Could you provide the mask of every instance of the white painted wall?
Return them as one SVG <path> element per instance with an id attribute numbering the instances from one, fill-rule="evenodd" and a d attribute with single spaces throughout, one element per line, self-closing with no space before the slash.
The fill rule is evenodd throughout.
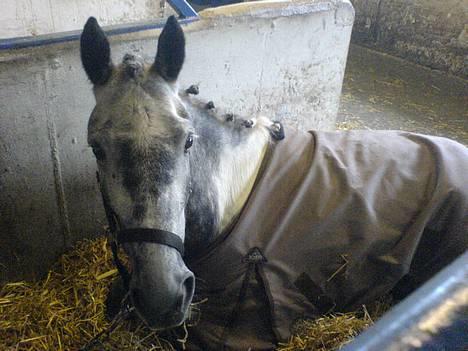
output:
<path id="1" fill-rule="evenodd" d="M 161 6 L 164 6 L 165 0 L 2 0 L 0 15 L 0 39 L 7 38 L 29 36 L 81 29 L 83 24 L 89 16 L 95 16 L 102 25 L 118 24 L 153 19 L 161 16 Z"/>

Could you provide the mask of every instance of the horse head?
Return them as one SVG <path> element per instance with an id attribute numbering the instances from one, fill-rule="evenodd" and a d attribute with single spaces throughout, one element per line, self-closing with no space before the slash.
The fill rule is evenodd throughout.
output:
<path id="1" fill-rule="evenodd" d="M 156 57 L 152 65 L 146 65 L 138 56 L 127 54 L 120 65 L 112 65 L 109 43 L 94 17 L 87 21 L 81 39 L 81 57 L 84 68 L 92 83 L 96 102 L 88 123 L 88 143 L 92 148 L 96 158 L 103 197 L 111 208 L 120 229 L 154 228 L 175 235 L 183 242 L 185 234 L 185 210 L 189 194 L 190 175 L 188 153 L 193 141 L 193 127 L 186 110 L 178 94 L 176 81 L 184 61 L 185 51 L 185 41 L 183 32 L 175 18 L 170 16 L 159 38 Z M 186 319 L 194 291 L 195 281 L 193 273 L 186 267 L 180 252 L 169 245 L 146 241 L 136 241 L 129 239 L 122 245 L 131 260 L 132 272 L 129 286 L 131 299 L 140 316 L 152 327 L 165 328 L 179 325 Z"/>

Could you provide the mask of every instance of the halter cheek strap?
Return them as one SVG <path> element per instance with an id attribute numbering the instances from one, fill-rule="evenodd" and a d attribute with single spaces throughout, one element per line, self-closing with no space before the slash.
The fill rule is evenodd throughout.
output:
<path id="1" fill-rule="evenodd" d="M 118 254 L 118 246 L 123 243 L 137 242 L 138 243 L 144 242 L 165 245 L 176 249 L 183 257 L 184 253 L 184 244 L 181 238 L 174 233 L 159 229 L 147 228 L 133 228 L 117 230 L 118 224 L 117 218 L 104 193 L 100 181 L 98 172 L 96 172 L 97 181 L 99 185 L 106 216 L 109 224 L 109 230 L 115 240 L 111 240 L 111 246 L 114 262 L 122 278 L 125 289 L 128 291 L 131 275 L 121 261 Z"/>

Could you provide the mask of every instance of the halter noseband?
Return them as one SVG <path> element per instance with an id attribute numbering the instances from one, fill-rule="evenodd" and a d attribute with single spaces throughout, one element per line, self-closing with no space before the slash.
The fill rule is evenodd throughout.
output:
<path id="1" fill-rule="evenodd" d="M 97 181 L 99 185 L 101 194 L 106 216 L 109 226 L 109 231 L 112 235 L 112 239 L 110 244 L 113 256 L 114 263 L 118 270 L 122 278 L 125 289 L 128 291 L 131 275 L 121 261 L 118 255 L 118 248 L 120 244 L 135 242 L 139 243 L 143 242 L 154 243 L 168 246 L 175 249 L 184 257 L 184 244 L 181 238 L 177 235 L 171 232 L 159 229 L 147 228 L 132 228 L 117 230 L 117 218 L 115 213 L 106 198 L 103 191 L 98 172 L 96 172 Z"/>
<path id="2" fill-rule="evenodd" d="M 155 243 L 165 245 L 173 248 L 177 250 L 183 257 L 184 253 L 184 244 L 180 237 L 175 234 L 174 233 L 159 229 L 145 228 L 130 228 L 118 231 L 116 238 L 118 244 L 133 242 L 144 242 Z"/>

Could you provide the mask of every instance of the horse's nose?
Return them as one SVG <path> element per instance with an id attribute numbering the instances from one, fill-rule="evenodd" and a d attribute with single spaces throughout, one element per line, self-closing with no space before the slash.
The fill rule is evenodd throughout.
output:
<path id="1" fill-rule="evenodd" d="M 162 293 L 156 289 L 152 291 L 146 286 L 133 286 L 130 292 L 131 299 L 139 315 L 152 327 L 160 329 L 173 327 L 183 323 L 187 316 L 194 293 L 195 285 L 195 278 L 192 272 L 189 271 L 180 281 L 178 288 L 172 290 L 172 292 L 167 290 Z"/>

